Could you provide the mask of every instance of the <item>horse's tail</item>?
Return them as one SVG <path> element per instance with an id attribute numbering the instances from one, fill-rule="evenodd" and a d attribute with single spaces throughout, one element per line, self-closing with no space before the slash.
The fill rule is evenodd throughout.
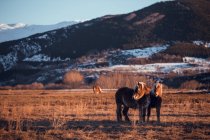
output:
<path id="1" fill-rule="evenodd" d="M 115 94 L 115 100 L 116 104 L 122 103 L 121 102 L 121 96 L 120 92 L 121 94 L 120 89 L 118 89 Z"/>

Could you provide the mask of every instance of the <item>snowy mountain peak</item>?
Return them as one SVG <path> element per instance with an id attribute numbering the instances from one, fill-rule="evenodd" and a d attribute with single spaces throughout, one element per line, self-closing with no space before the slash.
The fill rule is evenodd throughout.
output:
<path id="1" fill-rule="evenodd" d="M 38 33 L 42 33 L 48 31 L 57 29 L 73 25 L 74 24 L 78 23 L 79 22 L 71 21 L 66 21 L 51 25 L 29 25 L 22 23 L 12 24 L 8 24 L 0 23 L 0 43 L 2 42 L 14 40 L 24 38 Z"/>
<path id="2" fill-rule="evenodd" d="M 0 31 L 7 30 L 15 29 L 19 28 L 23 28 L 23 27 L 27 26 L 27 25 L 23 23 L 9 24 L 0 23 Z"/>

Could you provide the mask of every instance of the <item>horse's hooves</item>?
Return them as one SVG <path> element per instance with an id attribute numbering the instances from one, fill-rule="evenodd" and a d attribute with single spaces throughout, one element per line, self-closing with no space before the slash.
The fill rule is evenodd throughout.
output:
<path id="1" fill-rule="evenodd" d="M 124 121 L 120 120 L 117 120 L 118 123 L 119 121 L 119 123 Z"/>
<path id="2" fill-rule="evenodd" d="M 129 120 L 125 120 L 125 122 L 132 122 Z"/>
<path id="3" fill-rule="evenodd" d="M 146 123 L 147 122 L 140 121 L 136 121 L 136 124 L 141 125 Z"/>
<path id="4" fill-rule="evenodd" d="M 159 121 L 156 122 L 157 126 L 158 125 L 162 123 Z"/>

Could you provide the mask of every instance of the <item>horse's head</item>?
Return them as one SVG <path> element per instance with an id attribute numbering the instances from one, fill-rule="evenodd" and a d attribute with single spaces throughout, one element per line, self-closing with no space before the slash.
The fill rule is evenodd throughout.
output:
<path id="1" fill-rule="evenodd" d="M 141 99 L 144 95 L 149 93 L 150 89 L 150 88 L 147 87 L 146 83 L 142 82 L 138 82 L 134 89 L 134 93 L 133 97 L 136 101 L 137 100 Z"/>
<path id="2" fill-rule="evenodd" d="M 154 85 L 152 94 L 156 96 L 157 97 L 162 97 L 162 85 L 158 80 Z"/>

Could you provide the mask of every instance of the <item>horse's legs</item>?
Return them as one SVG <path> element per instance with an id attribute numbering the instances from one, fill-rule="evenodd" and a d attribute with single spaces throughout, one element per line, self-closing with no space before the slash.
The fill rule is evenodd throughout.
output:
<path id="1" fill-rule="evenodd" d="M 157 118 L 157 122 L 160 122 L 160 108 L 162 107 L 158 106 L 156 108 Z"/>
<path id="2" fill-rule="evenodd" d="M 146 110 L 148 108 L 143 108 L 143 114 L 142 112 L 143 118 L 143 122 L 145 122 Z"/>
<path id="3" fill-rule="evenodd" d="M 117 119 L 118 123 L 120 121 L 122 121 L 121 107 L 121 104 L 117 104 L 116 115 L 117 113 Z"/>
<path id="4" fill-rule="evenodd" d="M 124 105 L 123 112 L 124 118 L 125 116 L 125 121 L 130 121 L 129 116 L 128 118 L 128 113 L 129 107 L 128 107 Z"/>
<path id="5" fill-rule="evenodd" d="M 149 106 L 147 110 L 147 122 L 149 122 L 149 118 L 151 113 L 151 107 Z"/>
<path id="6" fill-rule="evenodd" d="M 144 110 L 142 106 L 137 107 L 139 108 L 139 123 L 143 122 L 143 118 Z"/>

